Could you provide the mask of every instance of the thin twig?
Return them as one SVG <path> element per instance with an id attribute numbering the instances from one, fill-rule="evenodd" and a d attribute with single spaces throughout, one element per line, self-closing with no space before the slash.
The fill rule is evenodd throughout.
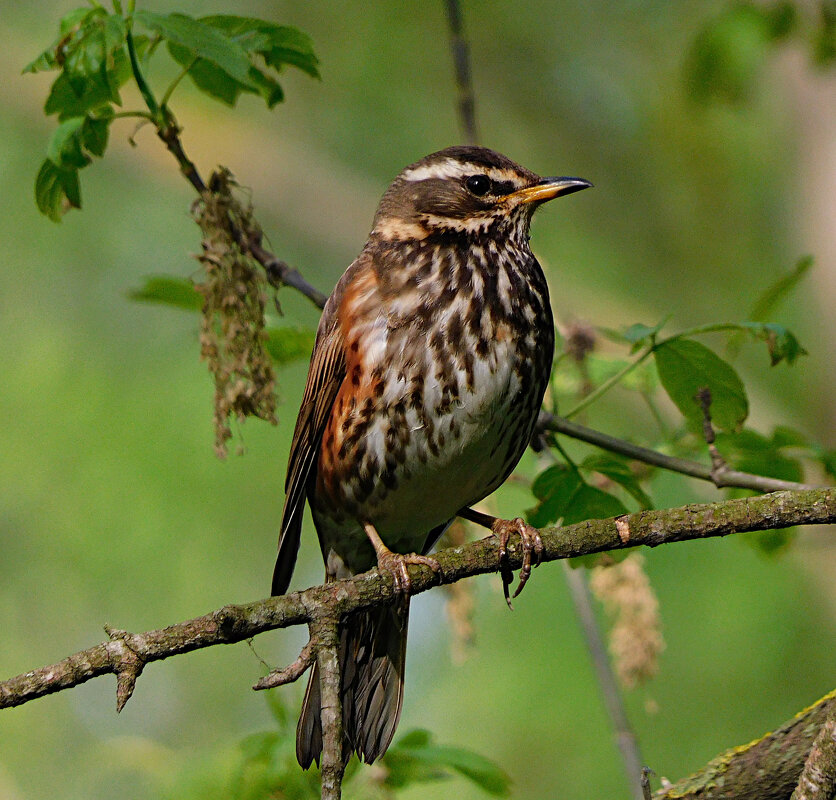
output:
<path id="1" fill-rule="evenodd" d="M 264 690 L 295 682 L 313 663 L 316 659 L 319 645 L 318 639 L 313 635 L 302 649 L 299 656 L 289 665 L 285 668 L 272 670 L 269 674 L 261 678 L 252 688 L 256 690 Z"/>
<path id="2" fill-rule="evenodd" d="M 832 800 L 836 794 L 836 700 L 830 702 L 824 722 L 821 726 L 806 760 L 797 785 L 791 796 L 791 800 Z"/>
<path id="3" fill-rule="evenodd" d="M 550 415 L 546 412 L 541 412 L 541 420 L 537 426 L 551 430 L 642 462 L 713 483 L 718 488 L 735 487 L 761 492 L 808 490 L 818 488 L 812 485 L 762 476 L 730 469 L 726 469 L 716 472 L 710 467 L 695 461 L 667 455 L 626 441 L 570 421 L 564 417 Z"/>
<path id="4" fill-rule="evenodd" d="M 615 729 L 617 745 L 621 753 L 633 800 L 645 800 L 642 788 L 642 759 L 637 738 L 628 718 L 619 687 L 609 659 L 593 608 L 592 599 L 586 577 L 586 570 L 573 568 L 564 560 L 563 569 L 596 676 L 606 709 Z"/>
<path id="5" fill-rule="evenodd" d="M 836 522 L 836 488 L 786 492 L 632 514 L 606 520 L 588 520 L 578 524 L 541 530 L 544 562 L 643 545 L 654 547 L 662 544 L 760 530 Z M 141 634 L 128 634 L 131 650 L 146 664 L 206 647 L 243 641 L 267 631 L 310 622 L 324 618 L 339 618 L 361 609 L 392 602 L 396 591 L 391 573 L 373 570 L 353 578 L 242 605 L 229 605 L 204 616 Z M 0 708 L 17 706 L 43 696 L 75 686 L 98 676 L 124 671 L 124 642 L 107 641 L 55 663 L 0 682 Z M 450 584 L 467 577 L 499 570 L 499 543 L 494 535 L 475 542 L 437 552 L 435 557 L 441 567 L 440 574 L 425 566 L 409 566 L 412 594 L 422 593 L 439 584 Z M 507 547 L 507 560 L 512 569 L 521 568 L 523 549 L 520 537 L 513 533 Z"/>
<path id="6" fill-rule="evenodd" d="M 461 11 L 458 0 L 445 0 L 452 53 L 458 96 L 459 123 L 465 144 L 476 145 L 479 140 L 475 112 L 475 95 L 473 87 L 469 53 L 469 46 L 463 30 L 463 23 Z"/>

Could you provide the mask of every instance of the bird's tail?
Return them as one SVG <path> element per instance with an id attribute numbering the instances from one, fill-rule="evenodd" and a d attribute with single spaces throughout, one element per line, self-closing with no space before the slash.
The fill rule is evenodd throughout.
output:
<path id="1" fill-rule="evenodd" d="M 344 738 L 343 757 L 346 762 L 353 751 L 368 764 L 384 754 L 392 739 L 401 715 L 409 603 L 409 597 L 403 594 L 394 606 L 384 606 L 356 613 L 347 619 L 341 628 L 339 650 Z M 307 688 L 297 729 L 297 759 L 305 770 L 315 761 L 319 764 L 322 747 L 320 712 L 321 698 L 318 666 L 314 665 Z"/>

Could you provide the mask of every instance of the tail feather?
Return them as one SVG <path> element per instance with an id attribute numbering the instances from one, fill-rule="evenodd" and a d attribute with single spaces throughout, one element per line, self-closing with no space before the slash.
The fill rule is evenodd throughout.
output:
<path id="1" fill-rule="evenodd" d="M 342 627 L 339 646 L 345 760 L 353 750 L 361 760 L 370 763 L 382 756 L 391 742 L 401 716 L 409 603 L 407 596 L 394 605 L 357 613 L 348 619 Z M 307 768 L 315 761 L 319 763 L 322 747 L 320 712 L 321 703 L 318 668 L 314 666 L 309 681 L 297 729 L 297 758 L 302 768 Z"/>

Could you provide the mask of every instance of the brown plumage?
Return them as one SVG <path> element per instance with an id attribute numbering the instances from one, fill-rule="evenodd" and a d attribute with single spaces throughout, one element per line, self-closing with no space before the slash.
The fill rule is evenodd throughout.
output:
<path id="1" fill-rule="evenodd" d="M 453 147 L 433 154 L 404 169 L 383 195 L 366 246 L 338 283 L 323 311 L 290 453 L 278 558 L 273 581 L 273 594 L 287 591 L 298 549 L 305 501 L 310 503 L 329 582 L 363 572 L 375 566 L 392 570 L 402 593 L 396 605 L 358 613 L 343 624 L 340 645 L 345 748 L 369 763 L 384 753 L 391 740 L 401 712 L 409 598 L 408 563 L 436 564 L 426 555 L 458 513 L 488 525 L 506 542 L 511 530 L 522 533 L 526 554 L 520 584 L 526 581 L 538 540 L 521 521 L 497 521 L 468 509 L 495 490 L 512 471 L 529 442 L 549 376 L 555 342 L 545 278 L 527 243 L 532 211 L 544 201 L 591 185 L 581 179 L 540 177 L 485 147 Z M 318 672 L 313 669 L 297 731 L 297 755 L 303 768 L 320 759 L 321 743 Z"/>

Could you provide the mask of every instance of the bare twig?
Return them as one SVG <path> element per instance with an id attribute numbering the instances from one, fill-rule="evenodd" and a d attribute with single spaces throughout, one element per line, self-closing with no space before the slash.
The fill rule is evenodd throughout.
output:
<path id="1" fill-rule="evenodd" d="M 832 700 L 827 708 L 826 717 L 817 734 L 805 763 L 797 785 L 791 796 L 791 800 L 832 800 L 836 794 L 836 700 Z"/>
<path id="2" fill-rule="evenodd" d="M 104 642 L 54 664 L 28 672 L 0 683 L 0 708 L 20 705 L 48 694 L 78 685 L 98 676 L 125 672 L 125 640 L 145 664 L 201 648 L 244 641 L 266 631 L 328 618 L 335 619 L 360 609 L 392 602 L 395 594 L 392 575 L 374 570 L 353 578 L 242 605 L 231 605 L 197 618 L 141 634 L 124 634 L 130 639 Z M 836 522 L 836 488 L 772 494 L 626 515 L 617 519 L 591 520 L 568 526 L 542 529 L 543 562 L 642 545 L 651 546 L 751 531 Z M 475 575 L 498 571 L 498 548 L 497 538 L 493 536 L 435 554 L 442 573 L 423 566 L 409 567 L 412 593 L 421 593 L 440 583 L 448 584 Z M 513 569 L 521 568 L 523 549 L 519 535 L 513 534 L 507 546 L 507 561 Z"/>
<path id="3" fill-rule="evenodd" d="M 777 479 L 729 469 L 715 473 L 712 468 L 699 462 L 667 455 L 626 441 L 573 422 L 563 417 L 551 415 L 542 411 L 539 425 L 548 430 L 554 431 L 639 461 L 713 483 L 718 488 L 733 487 L 749 489 L 761 492 L 807 490 L 817 488 L 812 485 Z"/>
<path id="4" fill-rule="evenodd" d="M 591 596 L 586 577 L 586 570 L 571 568 L 565 560 L 563 566 L 564 572 L 579 621 L 593 665 L 598 684 L 609 716 L 614 726 L 617 744 L 622 756 L 632 797 L 636 800 L 644 800 L 644 793 L 642 789 L 642 759 L 637 738 L 628 718 L 621 693 L 607 653 L 605 645 L 594 613 Z"/>
<path id="5" fill-rule="evenodd" d="M 458 103 L 459 121 L 462 134 L 465 143 L 475 145 L 479 140 L 477 129 L 475 111 L 475 96 L 473 88 L 468 43 L 464 35 L 462 15 L 458 0 L 445 0 L 457 89 L 458 93 Z"/>
<path id="6" fill-rule="evenodd" d="M 708 448 L 712 466 L 712 479 L 715 483 L 722 478 L 722 474 L 727 471 L 728 467 L 723 457 L 716 446 L 716 436 L 712 421 L 711 412 L 712 395 L 709 387 L 703 387 L 698 391 L 697 398 L 703 413 L 703 436 Z"/>
<path id="7" fill-rule="evenodd" d="M 256 690 L 263 690 L 294 682 L 313 664 L 316 659 L 319 645 L 318 639 L 312 634 L 308 642 L 301 651 L 299 656 L 291 664 L 284 668 L 274 670 L 259 680 L 252 688 Z"/>

